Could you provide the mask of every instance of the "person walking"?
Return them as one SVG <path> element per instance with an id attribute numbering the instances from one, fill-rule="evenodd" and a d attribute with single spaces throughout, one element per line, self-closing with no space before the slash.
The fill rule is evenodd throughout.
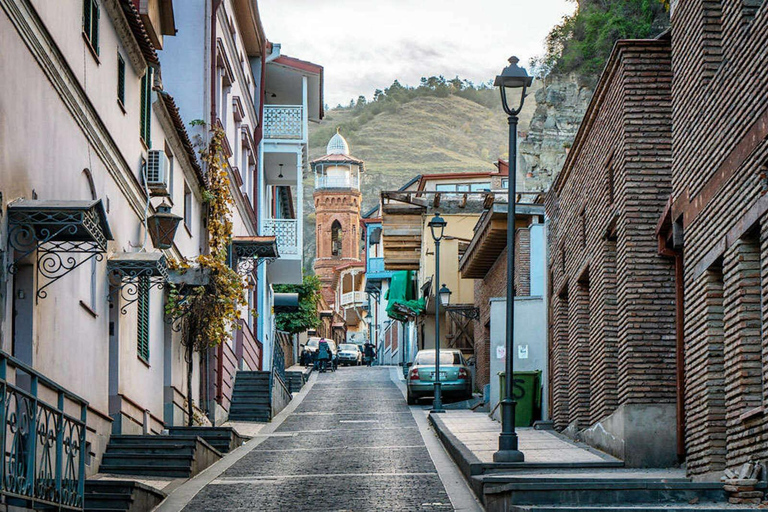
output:
<path id="1" fill-rule="evenodd" d="M 375 347 L 370 343 L 366 343 L 364 347 L 365 352 L 364 352 L 367 365 L 368 367 L 372 366 L 373 361 L 375 357 Z"/>

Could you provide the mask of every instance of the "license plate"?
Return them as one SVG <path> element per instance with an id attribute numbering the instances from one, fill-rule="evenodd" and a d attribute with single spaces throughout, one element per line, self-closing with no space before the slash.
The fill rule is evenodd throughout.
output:
<path id="1" fill-rule="evenodd" d="M 445 372 L 440 372 L 440 380 L 446 380 L 447 378 L 447 373 Z M 435 380 L 435 374 L 433 371 L 431 374 L 431 379 Z"/>

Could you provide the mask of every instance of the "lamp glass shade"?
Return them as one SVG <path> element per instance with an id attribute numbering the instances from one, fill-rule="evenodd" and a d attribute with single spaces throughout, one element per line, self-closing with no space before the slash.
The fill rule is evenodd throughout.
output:
<path id="1" fill-rule="evenodd" d="M 432 236 L 435 241 L 439 241 L 443 238 L 445 226 L 447 225 L 447 221 L 443 218 L 442 218 L 438 212 L 431 220 L 428 224 L 431 230 Z"/>
<path id="2" fill-rule="evenodd" d="M 171 206 L 164 202 L 157 208 L 156 213 L 147 218 L 147 227 L 154 246 L 160 249 L 168 249 L 172 247 L 175 234 L 182 217 L 171 213 Z"/>
<path id="3" fill-rule="evenodd" d="M 511 64 L 503 69 L 502 73 L 495 78 L 494 86 L 508 88 L 514 88 L 531 87 L 534 78 L 527 74 L 526 70 L 518 65 L 519 59 L 513 56 L 507 61 Z"/>
<path id="4" fill-rule="evenodd" d="M 448 306 L 450 303 L 450 297 L 452 293 L 446 286 L 444 283 L 438 293 L 441 306 Z"/>

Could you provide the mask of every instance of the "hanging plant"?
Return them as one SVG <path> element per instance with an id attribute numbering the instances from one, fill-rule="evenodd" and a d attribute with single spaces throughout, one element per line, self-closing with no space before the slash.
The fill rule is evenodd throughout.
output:
<path id="1" fill-rule="evenodd" d="M 230 184 L 225 163 L 223 144 L 224 131 L 214 126 L 209 144 L 200 151 L 201 157 L 206 166 L 206 185 L 203 195 L 207 213 L 208 251 L 193 260 L 173 261 L 170 267 L 181 270 L 197 266 L 210 277 L 206 286 L 183 287 L 171 286 L 165 312 L 171 318 L 181 318 L 182 344 L 186 347 L 185 358 L 187 365 L 187 402 L 188 424 L 193 425 L 193 403 L 191 393 L 192 386 L 193 356 L 195 352 L 203 352 L 209 348 L 217 346 L 229 339 L 233 329 L 238 326 L 240 308 L 247 305 L 245 283 L 239 274 L 229 266 L 227 257 L 232 238 L 231 210 L 234 202 L 229 189 Z"/>

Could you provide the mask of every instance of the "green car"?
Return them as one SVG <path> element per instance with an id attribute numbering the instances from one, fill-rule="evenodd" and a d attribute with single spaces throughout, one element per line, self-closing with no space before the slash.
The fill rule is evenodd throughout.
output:
<path id="1" fill-rule="evenodd" d="M 456 396 L 466 399 L 472 398 L 472 390 L 471 373 L 461 352 L 454 349 L 440 349 L 440 379 L 443 396 Z M 435 350 L 421 350 L 417 355 L 408 372 L 407 387 L 407 405 L 415 405 L 419 398 L 430 397 L 434 396 L 435 366 Z"/>

